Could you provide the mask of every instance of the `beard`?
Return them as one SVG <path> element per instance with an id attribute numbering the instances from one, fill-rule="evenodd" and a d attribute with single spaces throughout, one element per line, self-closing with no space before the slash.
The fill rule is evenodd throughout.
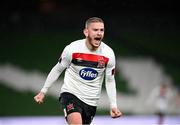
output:
<path id="1" fill-rule="evenodd" d="M 97 48 L 100 46 L 101 42 L 101 38 L 100 37 L 96 37 L 94 38 L 89 38 L 89 42 L 92 47 Z"/>
<path id="2" fill-rule="evenodd" d="M 96 38 L 87 37 L 88 43 L 89 44 L 91 49 L 93 50 L 97 50 L 98 48 L 101 44 L 101 38 L 94 37 Z"/>

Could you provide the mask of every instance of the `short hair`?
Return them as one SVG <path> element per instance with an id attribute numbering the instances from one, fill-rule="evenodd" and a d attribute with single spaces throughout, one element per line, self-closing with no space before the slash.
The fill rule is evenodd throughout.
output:
<path id="1" fill-rule="evenodd" d="M 88 19 L 87 19 L 85 23 L 85 28 L 87 28 L 89 24 L 96 22 L 99 22 L 104 23 L 104 22 L 101 18 L 97 17 L 92 17 Z"/>

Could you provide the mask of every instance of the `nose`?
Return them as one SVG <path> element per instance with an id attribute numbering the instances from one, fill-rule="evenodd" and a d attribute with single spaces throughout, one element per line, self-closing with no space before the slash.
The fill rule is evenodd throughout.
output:
<path id="1" fill-rule="evenodd" d="M 100 31 L 98 31 L 97 34 L 100 35 L 103 33 Z"/>

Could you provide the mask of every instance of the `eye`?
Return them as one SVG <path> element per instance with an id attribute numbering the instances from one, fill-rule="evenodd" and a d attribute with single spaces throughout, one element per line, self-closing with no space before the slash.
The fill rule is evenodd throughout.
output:
<path id="1" fill-rule="evenodd" d="M 94 31 L 98 31 L 98 29 L 93 29 Z"/>
<path id="2" fill-rule="evenodd" d="M 104 29 L 100 29 L 100 31 L 104 31 Z"/>

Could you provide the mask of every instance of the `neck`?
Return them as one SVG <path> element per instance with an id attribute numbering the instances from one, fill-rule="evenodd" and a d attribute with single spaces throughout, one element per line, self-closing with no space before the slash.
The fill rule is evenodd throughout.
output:
<path id="1" fill-rule="evenodd" d="M 90 40 L 86 39 L 86 45 L 89 50 L 93 52 L 97 50 L 98 48 L 92 46 L 89 41 Z"/>

